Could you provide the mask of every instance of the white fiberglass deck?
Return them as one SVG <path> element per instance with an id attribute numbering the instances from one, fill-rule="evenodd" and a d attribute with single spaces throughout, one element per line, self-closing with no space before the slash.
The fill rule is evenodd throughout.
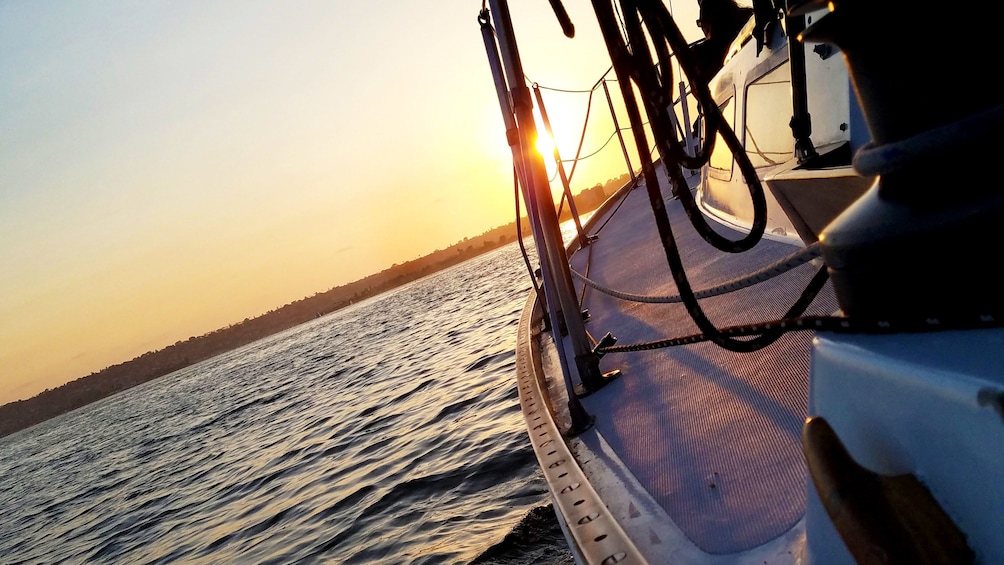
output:
<path id="1" fill-rule="evenodd" d="M 685 544 L 705 555 L 740 554 L 792 535 L 805 514 L 807 478 L 799 436 L 806 413 L 811 333 L 795 331 L 756 353 L 731 353 L 709 342 L 643 352 L 607 354 L 601 361 L 601 370 L 621 369 L 623 376 L 582 402 L 595 419 L 595 429 L 578 441 L 591 458 L 610 459 L 601 466 L 628 474 L 611 482 L 640 485 L 673 523 L 662 529 L 649 525 L 649 541 L 659 545 L 669 530 L 690 540 Z M 677 294 L 656 229 L 644 185 L 627 194 L 625 202 L 590 222 L 599 240 L 572 255 L 572 268 L 604 286 L 635 294 L 668 295 Z M 587 288 L 583 305 L 592 314 L 586 328 L 595 339 L 611 331 L 620 345 L 699 333 L 682 304 L 640 304 L 616 299 Z M 716 251 L 697 236 L 678 201 L 665 200 L 693 289 L 706 288 L 754 271 L 798 250 L 794 245 L 765 239 L 753 251 L 733 255 Z M 795 301 L 819 266 L 811 263 L 751 288 L 700 301 L 709 317 L 718 327 L 779 318 Z M 605 478 L 590 478 L 611 512 L 634 516 L 637 503 L 609 498 L 603 491 Z M 828 284 L 807 313 L 830 314 L 838 308 Z M 632 508 L 616 508 L 623 501 Z"/>

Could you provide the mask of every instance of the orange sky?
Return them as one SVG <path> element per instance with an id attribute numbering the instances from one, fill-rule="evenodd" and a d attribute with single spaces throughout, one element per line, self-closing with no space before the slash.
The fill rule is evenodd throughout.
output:
<path id="1" fill-rule="evenodd" d="M 0 211 L 0 403 L 28 397 L 104 367 L 229 324 L 425 254 L 513 219 L 511 161 L 476 19 L 480 1 L 250 2 L 222 1 L 62 3 L 15 1 L 0 5 Z M 579 33 L 575 40 L 565 39 L 544 0 L 511 2 L 527 75 L 541 84 L 570 89 L 589 88 L 609 65 L 587 2 L 565 2 Z M 575 154 L 586 96 L 547 93 L 548 110 L 563 156 Z M 580 165 L 573 188 L 578 191 L 626 171 L 615 142 L 599 156 Z M 600 146 L 612 132 L 604 99 L 596 98 L 586 150 Z M 696 39 L 695 2 L 679 18 L 689 39 Z"/>

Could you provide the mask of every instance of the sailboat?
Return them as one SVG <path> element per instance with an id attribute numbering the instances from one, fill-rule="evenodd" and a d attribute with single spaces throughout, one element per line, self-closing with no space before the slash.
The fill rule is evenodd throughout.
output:
<path id="1" fill-rule="evenodd" d="M 577 563 L 1004 563 L 1004 321 L 996 267 L 995 225 L 1004 210 L 1004 193 L 985 167 L 999 151 L 1004 115 L 1001 90 L 982 84 L 993 40 L 988 32 L 960 42 L 924 38 L 917 30 L 938 28 L 938 14 L 902 0 L 756 1 L 709 72 L 699 56 L 709 50 L 684 41 L 667 7 L 659 0 L 592 1 L 641 157 L 640 174 L 607 201 L 566 245 L 559 229 L 543 156 L 533 150 L 537 128 L 506 1 L 492 0 L 479 18 L 540 266 L 527 269 L 535 284 L 519 324 L 516 380 L 528 435 Z M 687 76 L 698 114 L 691 120 L 672 68 Z M 559 0 L 551 1 L 566 36 L 575 31 Z M 954 87 L 950 96 L 934 82 L 935 70 Z M 933 66 L 933 53 L 950 63 Z"/>

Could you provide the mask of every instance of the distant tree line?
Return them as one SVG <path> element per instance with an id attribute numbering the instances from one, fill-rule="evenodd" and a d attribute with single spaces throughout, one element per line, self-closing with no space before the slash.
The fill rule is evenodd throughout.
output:
<path id="1" fill-rule="evenodd" d="M 356 281 L 295 301 L 256 317 L 198 336 L 194 336 L 159 350 L 145 353 L 131 360 L 108 367 L 53 389 L 48 389 L 29 399 L 16 401 L 0 406 L 0 438 L 127 389 L 271 335 L 452 266 L 516 240 L 516 224 L 511 222 L 422 257 L 384 270 Z M 574 198 L 580 214 L 592 211 L 627 180 L 627 174 L 585 190 Z M 524 238 L 530 234 L 529 222 L 524 219 L 521 224 Z M 563 218 L 568 219 L 567 205 Z"/>

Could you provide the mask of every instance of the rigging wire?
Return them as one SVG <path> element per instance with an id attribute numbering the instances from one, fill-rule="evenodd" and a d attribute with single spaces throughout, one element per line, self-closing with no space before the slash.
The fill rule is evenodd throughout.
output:
<path id="1" fill-rule="evenodd" d="M 771 279 L 792 270 L 821 256 L 821 245 L 817 242 L 752 273 L 712 287 L 695 291 L 694 295 L 701 299 L 725 294 L 746 288 Z M 679 294 L 667 296 L 652 296 L 636 294 L 617 290 L 601 284 L 588 278 L 588 273 L 582 274 L 572 269 L 572 274 L 583 282 L 584 286 L 590 287 L 602 293 L 622 300 L 641 303 L 660 304 L 681 303 L 682 299 Z"/>
<path id="2" fill-rule="evenodd" d="M 618 202 L 613 211 L 606 217 L 601 225 L 594 231 L 594 235 L 598 235 L 618 212 L 628 197 L 626 193 Z M 630 182 L 631 186 L 627 190 L 627 192 L 633 191 L 638 185 L 641 179 L 640 176 L 635 176 Z M 653 147 L 652 152 L 655 152 L 655 147 Z M 627 187 L 627 184 L 623 185 Z"/>
<path id="3" fill-rule="evenodd" d="M 850 334 L 876 334 L 917 333 L 938 331 L 976 329 L 1000 327 L 1004 324 L 1004 317 L 1001 313 L 986 312 L 978 314 L 934 317 L 919 316 L 898 319 L 894 321 L 851 318 L 840 316 L 809 316 L 787 317 L 765 323 L 730 326 L 718 330 L 731 337 L 754 336 L 762 336 L 769 332 L 811 331 Z M 625 345 L 600 347 L 596 351 L 601 354 L 644 351 L 690 344 L 714 340 L 706 332 L 679 337 Z"/>
<path id="4" fill-rule="evenodd" d="M 615 130 L 599 148 L 589 154 L 569 160 L 564 160 L 561 162 L 573 162 L 573 167 L 580 161 L 590 158 L 595 156 L 604 150 L 609 143 L 616 137 L 618 131 L 625 131 L 631 128 L 620 128 L 620 130 Z"/>
<path id="5" fill-rule="evenodd" d="M 538 301 L 542 303 L 542 298 L 540 289 L 537 284 L 535 275 L 524 243 L 521 222 L 520 200 L 518 172 L 514 163 L 513 169 L 514 187 L 514 194 L 516 218 L 515 220 L 516 234 L 517 239 L 525 265 L 528 271 L 533 289 Z"/>
<path id="6" fill-rule="evenodd" d="M 839 327 L 839 322 L 845 320 L 839 317 L 802 316 L 805 311 L 828 280 L 827 268 L 824 264 L 817 272 L 801 295 L 780 320 L 776 321 L 719 328 L 685 336 L 635 344 L 600 348 L 597 352 L 601 354 L 619 352 L 642 351 L 691 344 L 710 340 L 718 345 L 722 335 L 732 341 L 727 349 L 739 352 L 752 352 L 772 344 L 784 334 L 795 329 L 810 329 Z M 820 322 L 814 327 L 805 325 L 808 320 Z M 752 337 L 748 340 L 740 340 L 736 337 Z"/>
<path id="7" fill-rule="evenodd" d="M 617 213 L 626 200 L 628 195 L 625 194 L 619 201 L 613 211 L 608 215 L 600 226 L 594 231 L 594 235 L 599 234 L 609 222 Z M 640 177 L 635 177 L 635 179 L 630 182 L 632 186 L 628 190 L 628 192 L 637 188 Z"/>
<path id="8" fill-rule="evenodd" d="M 590 90 L 581 134 L 577 150 L 568 178 L 568 182 L 570 183 L 574 175 L 580 156 L 584 142 L 591 110 L 591 105 L 596 86 L 594 85 L 593 89 Z M 602 79 L 596 83 L 598 84 L 602 84 Z"/>
<path id="9" fill-rule="evenodd" d="M 700 221 L 696 220 L 687 204 L 694 202 L 690 190 L 682 190 L 682 168 L 699 169 L 706 163 L 713 149 L 717 131 L 733 153 L 750 190 L 757 217 L 759 212 L 757 191 L 762 196 L 763 190 L 749 161 L 730 126 L 724 121 L 705 84 L 691 81 L 690 91 L 698 101 L 705 142 L 695 155 L 689 155 L 675 137 L 663 135 L 676 128 L 665 128 L 666 115 L 652 101 L 663 101 L 661 92 L 644 87 L 672 84 L 672 65 L 667 75 L 658 70 L 671 55 L 666 49 L 666 42 L 673 48 L 681 75 L 694 76 L 691 55 L 672 17 L 660 2 L 655 8 L 644 0 L 623 0 L 624 5 L 634 9 L 634 16 L 626 20 L 613 4 L 623 32 L 619 43 L 613 43 L 609 34 L 610 10 L 601 8 L 600 0 L 594 0 L 594 8 L 614 63 L 589 91 L 576 91 L 545 87 L 540 88 L 562 92 L 591 93 L 605 80 L 620 83 L 632 125 L 626 129 L 633 129 L 638 147 L 647 146 L 636 103 L 628 101 L 632 81 L 638 86 L 650 116 L 655 113 L 661 120 L 651 126 L 657 142 L 647 156 L 652 157 L 658 149 L 663 161 L 671 165 L 669 175 L 675 197 L 681 200 L 695 228 L 701 233 Z M 868 333 L 881 334 L 995 327 L 1004 326 L 1004 313 L 986 312 L 978 314 L 934 317 L 916 316 L 893 321 L 880 319 L 855 319 L 839 316 L 806 316 L 802 315 L 828 279 L 825 264 L 817 273 L 783 318 L 774 321 L 717 328 L 708 321 L 696 300 L 709 292 L 727 291 L 724 287 L 746 283 L 737 279 L 711 289 L 695 291 L 689 286 L 663 203 L 654 201 L 653 194 L 659 192 L 653 164 L 649 158 L 642 166 L 657 226 L 674 278 L 681 293 L 671 301 L 682 301 L 702 332 L 697 334 L 629 345 L 599 347 L 596 352 L 600 354 L 645 350 L 710 341 L 732 351 L 754 351 L 772 343 L 789 331 L 811 330 L 844 333 Z M 645 37 L 639 29 L 645 19 L 636 17 L 646 8 L 655 11 L 654 37 L 666 41 L 655 45 L 660 64 L 655 64 L 657 79 L 637 73 L 639 61 L 646 58 L 651 66 L 651 57 L 646 47 L 639 56 L 629 52 L 631 42 Z M 517 239 L 538 300 L 542 298 L 523 240 L 520 215 L 518 174 L 514 166 L 514 181 Z M 597 234 L 617 212 L 626 199 L 626 194 L 599 228 Z M 746 277 L 750 279 L 759 278 L 770 266 Z M 604 79 L 610 70 L 616 70 L 617 79 Z M 572 271 L 584 280 L 583 297 L 590 279 Z M 755 217 L 752 232 L 763 231 Z M 738 245 L 733 245 L 723 251 L 739 252 Z M 590 157 L 595 153 L 582 157 L 577 153 L 575 161 Z M 751 336 L 753 340 L 743 341 L 734 338 Z M 631 190 L 637 187 L 640 177 L 634 180 Z"/>
<path id="10" fill-rule="evenodd" d="M 575 158 L 574 160 L 562 160 L 563 164 L 565 162 L 574 161 L 572 170 L 574 171 L 574 168 L 578 161 L 584 160 L 592 157 L 598 154 L 606 148 L 619 131 L 627 131 L 631 129 L 631 127 L 625 127 L 615 131 L 599 149 L 585 156 Z M 565 197 L 563 193 L 558 210 L 558 215 L 560 216 Z M 610 221 L 612 214 L 603 223 L 597 231 L 593 233 L 597 233 Z M 654 145 L 650 152 L 650 153 L 654 154 L 657 148 Z M 553 181 L 557 173 L 551 177 L 550 181 Z M 619 209 L 622 202 L 618 204 L 617 209 Z M 571 179 L 571 175 L 569 175 L 569 183 Z"/>
<path id="11" fill-rule="evenodd" d="M 581 94 L 592 93 L 595 89 L 595 88 L 588 90 L 576 90 L 559 88 L 555 87 L 551 87 L 540 85 L 534 81 L 524 74 L 525 80 L 530 84 L 538 84 L 538 87 L 542 90 L 546 90 L 556 92 L 572 94 Z"/>
<path id="12" fill-rule="evenodd" d="M 589 158 L 601 152 L 619 132 L 624 131 L 631 128 L 620 128 L 615 130 L 600 148 L 583 157 L 581 154 L 588 128 L 589 118 L 591 114 L 591 105 L 594 91 L 607 80 L 606 75 L 613 69 L 612 65 L 594 84 L 590 91 L 573 91 L 558 89 L 542 86 L 535 82 L 531 83 L 535 89 L 552 90 L 562 92 L 588 93 L 587 105 L 580 138 L 575 157 L 569 160 L 563 159 L 561 163 L 571 162 L 572 166 L 566 180 L 570 185 L 578 164 L 581 160 Z M 566 200 L 566 196 L 563 191 L 556 214 L 560 217 Z M 549 179 L 549 183 L 553 183 L 559 172 L 557 168 Z M 524 73 L 525 80 L 530 79 Z"/>
<path id="13" fill-rule="evenodd" d="M 587 254 L 585 264 L 585 278 L 588 277 L 591 266 L 594 246 L 590 245 L 587 249 Z M 579 302 L 580 308 L 585 303 L 586 295 L 589 286 L 583 284 L 579 298 Z M 590 336 L 590 339 L 595 346 L 596 341 Z"/>
<path id="14" fill-rule="evenodd" d="M 538 87 L 542 89 L 565 93 L 580 94 L 588 93 L 593 91 L 601 85 L 603 81 L 617 82 L 617 79 L 606 78 L 609 73 L 613 70 L 612 64 L 596 81 L 591 88 L 587 90 L 581 89 L 565 89 L 556 87 L 540 86 Z M 532 80 L 524 71 L 524 79 L 528 85 L 538 84 L 537 81 Z"/>

